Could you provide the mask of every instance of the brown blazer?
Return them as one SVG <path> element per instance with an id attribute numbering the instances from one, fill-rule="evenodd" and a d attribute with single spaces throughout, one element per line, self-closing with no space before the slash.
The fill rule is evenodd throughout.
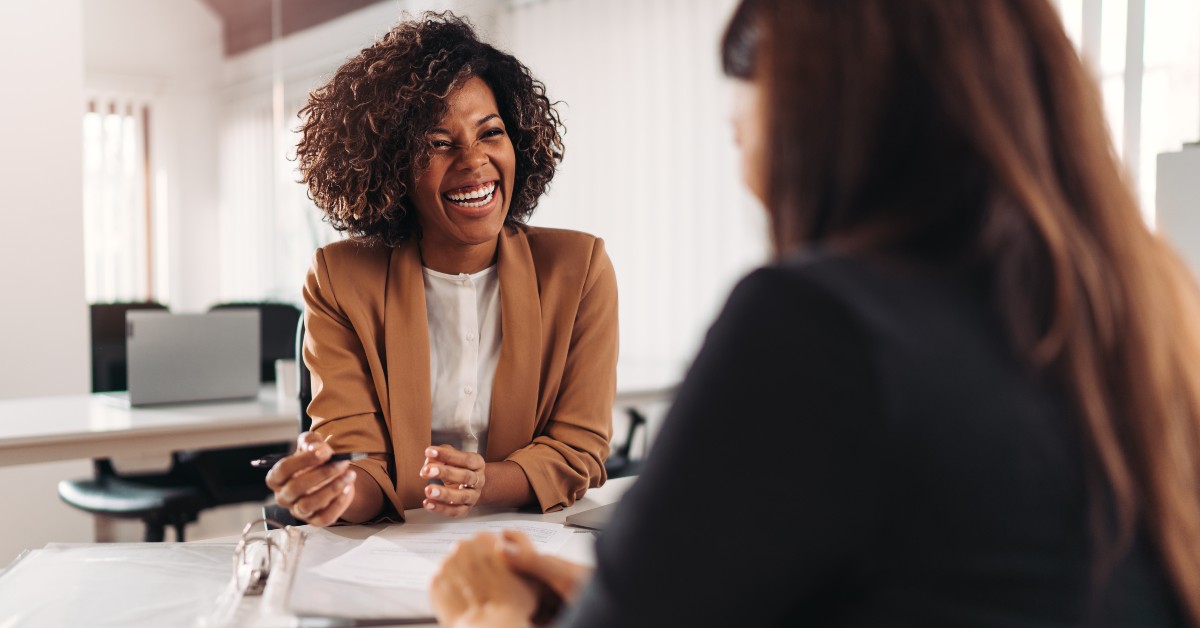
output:
<path id="1" fill-rule="evenodd" d="M 609 451 L 618 341 L 615 274 L 600 239 L 580 232 L 529 227 L 503 228 L 499 237 L 497 260 L 501 307 L 501 349 L 494 380 L 486 461 L 512 460 L 523 468 L 542 511 L 552 511 L 569 505 L 606 479 L 604 463 Z M 309 408 L 314 431 L 326 437 L 335 451 L 367 451 L 374 455 L 354 464 L 376 480 L 396 514 L 421 505 L 425 481 L 418 476 L 431 435 L 431 390 L 428 328 L 421 260 L 417 244 L 409 241 L 397 247 L 367 246 L 347 239 L 318 249 L 304 287 L 306 333 L 302 356 L 312 373 L 313 398 Z"/>

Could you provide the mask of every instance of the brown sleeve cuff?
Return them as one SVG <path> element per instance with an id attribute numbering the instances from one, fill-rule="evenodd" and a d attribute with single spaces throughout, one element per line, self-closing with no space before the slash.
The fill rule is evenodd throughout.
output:
<path id="1" fill-rule="evenodd" d="M 513 452 L 507 459 L 517 464 L 525 473 L 540 509 L 543 513 L 556 511 L 572 505 L 586 494 L 587 488 L 600 486 L 604 483 L 603 473 L 598 477 L 560 463 L 556 464 L 552 458 L 558 458 L 562 455 L 547 444 L 536 441 L 528 447 Z"/>
<path id="2" fill-rule="evenodd" d="M 396 492 L 395 487 L 387 470 L 384 454 L 373 454 L 368 459 L 351 462 L 352 466 L 359 470 L 368 474 L 380 488 L 384 497 L 384 503 L 380 514 L 370 520 L 361 523 L 365 524 L 376 523 L 395 523 L 404 521 L 404 507 Z"/>

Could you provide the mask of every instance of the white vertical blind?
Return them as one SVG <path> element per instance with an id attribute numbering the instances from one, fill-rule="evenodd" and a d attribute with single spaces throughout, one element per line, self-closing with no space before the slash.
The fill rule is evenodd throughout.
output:
<path id="1" fill-rule="evenodd" d="M 727 84 L 720 71 L 718 43 L 735 0 L 548 0 L 513 4 L 510 20 L 509 47 L 547 86 L 550 99 L 564 101 L 560 108 L 566 127 L 566 157 L 532 224 L 578 229 L 603 237 L 618 274 L 622 366 L 674 369 L 687 363 L 737 278 L 769 256 L 764 215 L 742 187 L 729 122 Z"/>
<path id="2" fill-rule="evenodd" d="M 337 238 L 336 232 L 320 220 L 320 212 L 308 197 L 295 164 L 278 145 L 294 147 L 298 137 L 293 131 L 300 123 L 295 114 L 303 102 L 297 97 L 285 103 L 284 141 L 277 140 L 271 97 L 252 97 L 234 101 L 224 111 L 220 142 L 220 228 L 222 247 L 220 259 L 220 301 L 273 301 L 299 303 L 301 286 L 314 249 Z"/>
<path id="3" fill-rule="evenodd" d="M 1099 78 L 1115 149 L 1124 161 L 1147 221 L 1155 224 L 1156 158 L 1159 153 L 1177 151 L 1183 143 L 1200 140 L 1200 0 L 1057 0 L 1067 31 Z"/>
<path id="4" fill-rule="evenodd" d="M 147 183 L 146 127 L 150 104 L 147 99 L 133 95 L 95 92 L 87 95 L 83 120 L 85 289 L 88 302 L 138 301 L 150 298 L 149 263 L 150 238 L 147 229 Z"/>
<path id="5" fill-rule="evenodd" d="M 1184 143 L 1200 140 L 1200 0 L 1146 0 L 1144 64 L 1141 91 L 1142 96 L 1138 190 L 1144 209 L 1153 212 L 1157 193 L 1157 156 L 1162 153 L 1178 151 Z"/>

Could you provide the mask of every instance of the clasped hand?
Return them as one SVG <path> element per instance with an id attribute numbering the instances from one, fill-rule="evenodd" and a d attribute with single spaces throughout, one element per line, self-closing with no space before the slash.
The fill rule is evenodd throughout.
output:
<path id="1" fill-rule="evenodd" d="M 467 541 L 460 542 L 442 565 L 431 583 L 431 599 L 439 621 L 442 625 L 460 628 L 480 628 L 521 627 L 550 620 L 561 606 L 574 600 L 591 573 L 590 568 L 555 557 L 539 554 L 528 537 L 519 532 L 506 530 L 499 536 L 484 532 Z"/>
<path id="2" fill-rule="evenodd" d="M 447 445 L 428 447 L 425 451 L 425 461 L 419 475 L 427 480 L 441 480 L 442 485 L 432 483 L 425 487 L 423 506 L 428 511 L 451 517 L 463 517 L 475 506 L 479 504 L 483 489 L 486 483 L 485 464 L 483 457 L 476 453 L 463 452 Z"/>

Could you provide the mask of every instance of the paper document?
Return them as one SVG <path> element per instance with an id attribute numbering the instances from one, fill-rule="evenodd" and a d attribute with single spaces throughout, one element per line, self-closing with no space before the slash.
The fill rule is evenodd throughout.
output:
<path id="1" fill-rule="evenodd" d="M 482 532 L 498 533 L 505 529 L 517 530 L 529 536 L 535 547 L 542 553 L 556 553 L 574 533 L 557 523 L 532 522 L 521 520 L 482 522 L 452 522 L 436 524 L 407 524 L 390 527 L 367 539 L 355 548 L 312 569 L 312 573 L 324 578 L 376 587 L 394 587 L 426 590 L 439 565 L 450 552 L 455 542 L 467 540 Z"/>

